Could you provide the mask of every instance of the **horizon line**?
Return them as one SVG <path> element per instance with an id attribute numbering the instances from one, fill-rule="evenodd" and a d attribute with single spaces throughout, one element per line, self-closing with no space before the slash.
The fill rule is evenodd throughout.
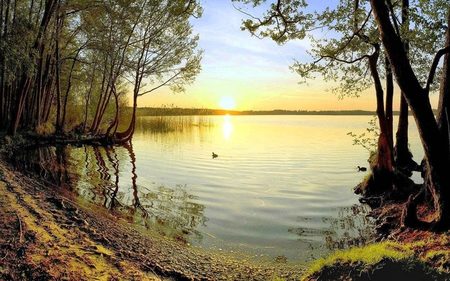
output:
<path id="1" fill-rule="evenodd" d="M 146 114 L 137 114 L 140 115 L 228 115 L 298 115 L 376 115 L 376 111 L 374 110 L 351 109 L 347 110 L 295 110 L 283 109 L 261 110 L 236 110 L 220 109 L 200 108 L 162 107 L 150 107 L 147 106 L 143 107 L 137 107 L 138 113 L 145 113 L 141 111 L 147 111 Z M 400 112 L 397 110 L 392 113 L 397 116 Z M 409 111 L 409 115 L 411 115 L 411 111 Z"/>

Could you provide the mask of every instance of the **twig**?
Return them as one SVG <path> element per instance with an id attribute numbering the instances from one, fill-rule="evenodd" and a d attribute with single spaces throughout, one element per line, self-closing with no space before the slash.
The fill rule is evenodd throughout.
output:
<path id="1" fill-rule="evenodd" d="M 9 253 L 10 252 L 6 252 L 5 256 L 0 259 L 1 260 L 5 260 Z"/>
<path id="2" fill-rule="evenodd" d="M 20 237 L 19 235 L 20 239 L 19 237 L 19 242 L 22 243 L 23 238 L 22 227 L 22 223 L 18 213 L 16 211 L 16 215 L 18 219 L 19 223 Z"/>
<path id="3" fill-rule="evenodd" d="M 143 265 L 143 266 L 151 270 L 153 274 L 154 274 L 156 278 L 161 279 L 159 280 L 163 281 L 163 278 L 158 275 L 155 270 L 155 269 L 148 265 L 144 264 Z"/>

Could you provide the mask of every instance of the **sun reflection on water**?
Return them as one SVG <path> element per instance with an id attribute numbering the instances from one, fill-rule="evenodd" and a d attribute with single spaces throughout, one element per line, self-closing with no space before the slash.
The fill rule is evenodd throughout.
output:
<path id="1" fill-rule="evenodd" d="M 231 116 L 227 114 L 228 115 L 224 115 L 223 118 L 222 129 L 225 140 L 228 141 L 230 137 L 233 130 L 233 125 L 231 122 Z"/>

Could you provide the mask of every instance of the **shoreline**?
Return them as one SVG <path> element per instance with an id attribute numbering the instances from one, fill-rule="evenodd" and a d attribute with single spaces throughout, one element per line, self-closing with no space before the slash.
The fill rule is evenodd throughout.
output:
<path id="1" fill-rule="evenodd" d="M 119 214 L 77 202 L 71 194 L 64 193 L 56 187 L 48 188 L 44 185 L 15 171 L 3 158 L 0 150 L 0 218 L 4 223 L 4 227 L 0 231 L 0 280 L 162 280 L 264 280 L 277 281 L 300 280 L 376 280 L 385 280 L 388 274 L 405 274 L 428 280 L 450 280 L 450 232 L 436 233 L 424 230 L 413 230 L 399 226 L 401 210 L 404 203 L 392 202 L 375 209 L 371 212 L 379 228 L 379 241 L 364 247 L 338 251 L 329 257 L 308 265 L 298 264 L 244 262 L 227 255 L 214 254 L 201 252 L 178 241 L 132 228 L 130 223 Z M 380 252 L 374 260 L 367 260 L 374 252 Z"/>
<path id="2" fill-rule="evenodd" d="M 156 235 L 146 235 L 130 227 L 126 221 L 117 215 L 101 210 L 85 207 L 71 199 L 69 195 L 46 189 L 43 185 L 12 170 L 13 169 L 0 158 L 0 218 L 6 223 L 0 239 L 0 279 L 13 280 L 32 280 L 40 278 L 46 280 L 126 280 L 130 279 L 149 280 L 269 280 L 277 277 L 283 280 L 299 280 L 305 273 L 305 266 L 291 266 L 275 263 L 270 265 L 239 261 L 217 255 L 201 253 L 190 247 Z"/>

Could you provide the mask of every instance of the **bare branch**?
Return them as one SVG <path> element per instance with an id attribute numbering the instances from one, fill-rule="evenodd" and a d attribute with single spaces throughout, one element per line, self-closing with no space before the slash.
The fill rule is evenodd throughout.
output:
<path id="1" fill-rule="evenodd" d="M 168 84 L 182 73 L 182 71 L 180 71 L 178 72 L 164 82 L 159 85 L 158 86 L 144 92 L 137 95 L 139 97 L 154 91 L 164 86 L 168 85 Z"/>

